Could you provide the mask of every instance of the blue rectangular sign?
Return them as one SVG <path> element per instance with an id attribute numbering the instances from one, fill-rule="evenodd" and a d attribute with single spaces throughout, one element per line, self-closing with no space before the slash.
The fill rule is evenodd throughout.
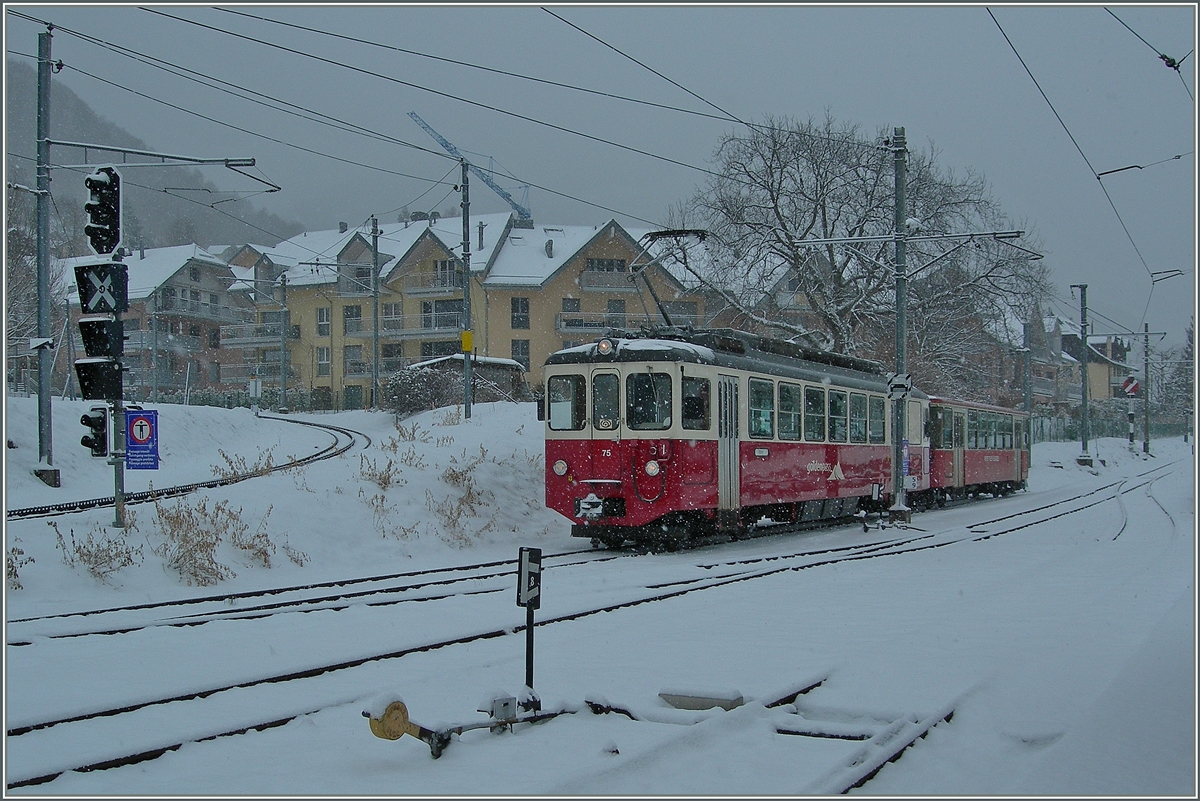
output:
<path id="1" fill-rule="evenodd" d="M 158 433 L 158 411 L 132 410 L 125 410 L 125 428 L 126 450 L 125 465 L 126 469 L 159 469 Z"/>

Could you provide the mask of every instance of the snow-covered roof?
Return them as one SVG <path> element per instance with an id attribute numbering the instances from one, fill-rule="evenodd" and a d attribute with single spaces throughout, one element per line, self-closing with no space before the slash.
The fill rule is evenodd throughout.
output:
<path id="1" fill-rule="evenodd" d="M 495 366 L 512 367 L 525 371 L 525 367 L 515 360 L 505 358 L 481 356 L 476 355 L 472 357 L 472 364 L 491 365 Z M 459 353 L 433 358 L 412 364 L 411 368 L 427 367 L 449 361 L 462 361 L 464 355 Z"/>
<path id="2" fill-rule="evenodd" d="M 357 234 L 370 241 L 372 232 L 368 223 L 356 228 L 349 228 L 344 232 L 337 230 L 305 232 L 282 242 L 273 247 L 260 249 L 271 261 L 285 270 L 292 285 L 309 285 L 331 283 L 337 281 L 336 268 L 338 255 Z M 427 220 L 379 224 L 379 251 L 390 256 L 379 266 L 385 281 L 389 272 L 409 251 L 423 234 L 429 232 L 450 251 L 460 255 L 463 235 L 462 217 L 443 217 L 431 222 Z M 482 272 L 491 258 L 511 215 L 506 213 L 472 215 L 469 219 L 472 273 Z M 484 225 L 484 248 L 479 248 L 478 225 L 481 221 Z"/>
<path id="3" fill-rule="evenodd" d="M 540 286 L 577 253 L 609 223 L 601 225 L 537 225 L 532 229 L 513 228 L 504 241 L 484 281 L 484 287 L 512 286 L 517 287 Z"/>
<path id="4" fill-rule="evenodd" d="M 139 250 L 126 257 L 123 262 L 128 267 L 128 296 L 132 301 L 147 298 L 190 261 L 198 262 L 220 268 L 228 269 L 228 265 L 206 249 L 194 244 Z M 94 263 L 107 260 L 91 255 L 58 260 L 68 281 L 74 282 L 74 270 L 77 265 Z"/>

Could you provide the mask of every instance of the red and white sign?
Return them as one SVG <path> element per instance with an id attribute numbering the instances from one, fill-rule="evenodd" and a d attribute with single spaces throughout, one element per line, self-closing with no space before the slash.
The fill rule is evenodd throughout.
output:
<path id="1" fill-rule="evenodd" d="M 1140 385 L 1136 378 L 1132 376 L 1129 376 L 1123 381 L 1122 388 L 1128 396 L 1135 396 L 1138 392 Z"/>

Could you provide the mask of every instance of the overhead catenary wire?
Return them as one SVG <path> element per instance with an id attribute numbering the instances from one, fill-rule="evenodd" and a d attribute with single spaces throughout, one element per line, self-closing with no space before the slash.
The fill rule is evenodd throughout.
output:
<path id="1" fill-rule="evenodd" d="M 1013 43 L 990 9 L 986 8 L 987 12 L 1046 102 L 1080 155 L 1097 181 L 1125 234 L 1152 282 L 1142 319 L 1144 320 L 1153 296 L 1155 285 L 1153 281 L 1154 275 L 1133 238 L 1132 235 L 1099 175 L 1056 109 Z"/>
<path id="2" fill-rule="evenodd" d="M 289 147 L 295 148 L 314 155 L 369 169 L 422 181 L 429 181 L 430 179 L 398 172 L 374 165 L 366 164 L 308 148 L 274 137 L 247 129 L 239 127 L 223 121 L 203 115 L 175 105 L 146 94 L 135 91 L 121 84 L 104 79 L 82 70 L 78 68 L 72 68 L 76 71 L 94 78 L 115 87 L 138 95 L 150 100 L 175 108 L 186 113 L 192 114 L 220 125 L 233 128 L 235 130 Z M 656 221 L 646 219 L 635 214 L 592 201 L 530 181 L 514 176 L 509 176 L 517 180 L 526 185 L 559 197 L 586 205 L 595 208 L 652 225 L 658 225 Z M 153 58 L 122 47 L 102 40 L 98 40 L 85 34 L 60 26 L 55 26 L 56 30 L 76 36 L 83 40 L 106 48 L 123 55 L 127 55 L 126 51 L 149 59 Z M 352 126 L 368 132 L 374 137 L 398 143 L 440 158 L 453 158 L 440 151 L 437 151 L 390 137 L 386 135 L 371 131 L 360 126 Z M 53 24 L 46 21 L 10 10 L 7 12 L 36 23 L 49 25 Z M 256 102 L 279 111 L 287 111 L 284 109 L 279 109 L 259 101 L 235 94 L 235 95 L 249 102 Z M 228 82 L 221 82 L 247 92 L 253 91 Z M 154 63 L 149 63 L 148 66 L 155 67 L 173 73 L 173 71 Z M 319 113 L 300 106 L 294 106 L 314 115 Z M 282 104 L 286 104 L 286 101 L 279 100 L 276 98 L 269 99 Z M 220 80 L 207 76 L 203 76 L 215 80 Z M 343 124 L 343 126 L 349 126 L 349 124 Z M 270 97 L 266 95 L 261 95 L 264 97 Z M 200 76 L 201 73 L 194 73 Z M 296 115 L 306 119 L 301 115 Z M 154 61 L 160 61 L 155 58 Z"/>
<path id="3" fill-rule="evenodd" d="M 1195 51 L 1190 51 L 1177 61 L 1173 58 L 1167 55 L 1151 44 L 1135 30 L 1122 20 L 1110 9 L 1106 7 L 1104 10 L 1108 13 L 1137 38 L 1153 50 L 1161 61 L 1169 68 L 1175 71 L 1179 76 L 1184 88 L 1188 95 L 1190 100 L 1194 102 L 1194 98 L 1183 77 L 1180 68 L 1184 60 Z"/>
<path id="4" fill-rule="evenodd" d="M 374 41 L 360 37 L 347 35 L 266 17 L 228 8 L 214 8 L 213 10 L 331 37 L 338 39 L 429 59 L 477 70 L 622 101 L 687 114 L 718 120 L 727 120 L 731 118 L 630 97 L 609 92 L 579 86 L 472 63 L 448 57 L 435 55 L 397 46 Z"/>
<path id="5" fill-rule="evenodd" d="M 652 158 L 720 178 L 718 174 L 704 168 L 607 139 L 572 129 L 495 106 L 444 92 L 343 62 L 330 59 L 263 39 L 219 28 L 146 7 L 138 7 L 144 11 L 225 35 L 245 40 L 365 75 L 398 84 L 542 126 Z"/>

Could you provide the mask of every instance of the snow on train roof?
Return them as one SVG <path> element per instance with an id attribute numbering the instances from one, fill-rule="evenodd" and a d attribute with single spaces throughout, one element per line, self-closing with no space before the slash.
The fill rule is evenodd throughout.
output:
<path id="1" fill-rule="evenodd" d="M 715 354 L 713 350 L 705 346 L 675 340 L 655 339 L 616 339 L 618 353 L 626 351 L 653 351 L 657 352 L 676 351 L 685 351 L 694 354 L 699 360 L 710 362 L 715 361 Z M 590 354 L 596 351 L 596 343 L 587 343 L 557 351 L 560 354 L 576 353 L 581 354 Z"/>

